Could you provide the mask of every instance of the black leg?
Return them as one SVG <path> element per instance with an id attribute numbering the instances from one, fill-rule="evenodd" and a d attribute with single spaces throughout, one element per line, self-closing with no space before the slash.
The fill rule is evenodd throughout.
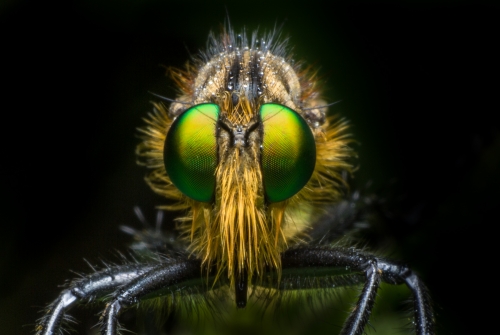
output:
<path id="1" fill-rule="evenodd" d="M 326 267 L 344 267 L 352 272 L 363 272 L 366 277 L 366 281 L 356 306 L 347 319 L 343 328 L 341 334 L 346 335 L 362 334 L 367 323 L 374 304 L 375 296 L 381 280 L 391 284 L 406 284 L 412 291 L 414 299 L 414 314 L 416 331 L 417 335 L 435 335 L 434 324 L 434 316 L 429 296 L 425 287 L 418 277 L 408 267 L 366 254 L 358 250 L 350 248 L 304 247 L 286 251 L 282 255 L 283 269 L 317 268 Z"/>
<path id="2" fill-rule="evenodd" d="M 64 290 L 56 300 L 46 308 L 46 314 L 40 319 L 36 328 L 36 335 L 55 335 L 61 334 L 61 329 L 65 320 L 66 314 L 73 306 L 82 301 L 90 301 L 101 298 L 114 291 L 119 287 L 127 283 L 153 268 L 151 264 L 128 264 L 126 265 L 110 267 L 79 279 L 73 280 L 70 284 L 68 288 Z"/>
<path id="3" fill-rule="evenodd" d="M 380 284 L 380 274 L 376 266 L 376 262 L 369 262 L 369 264 L 366 268 L 366 281 L 361 294 L 357 301 L 356 306 L 347 319 L 340 334 L 343 335 L 358 335 L 363 334 L 365 327 L 369 320 L 370 315 L 374 305 L 376 294 Z"/>
<path id="4" fill-rule="evenodd" d="M 366 277 L 363 289 L 355 308 L 346 321 L 341 333 L 343 335 L 358 335 L 363 333 L 373 307 L 376 293 L 380 282 L 381 276 L 377 268 L 377 263 L 375 257 L 366 255 L 355 249 L 351 248 L 338 248 L 314 247 L 312 248 L 301 248 L 289 250 L 282 254 L 282 259 L 283 269 L 290 268 L 325 267 L 342 267 L 347 269 L 352 272 L 363 272 Z"/>
<path id="5" fill-rule="evenodd" d="M 382 281 L 393 284 L 406 284 L 413 294 L 414 316 L 417 335 L 430 335 L 435 334 L 435 318 L 431 301 L 430 296 L 424 284 L 413 271 L 406 266 L 385 260 L 379 259 L 378 261 L 378 265 L 383 274 Z"/>
<path id="6" fill-rule="evenodd" d="M 107 305 L 102 316 L 101 333 L 104 335 L 116 335 L 118 328 L 118 318 L 123 309 L 129 306 L 137 304 L 142 298 L 161 290 L 174 286 L 174 290 L 178 289 L 177 285 L 181 285 L 185 282 L 192 279 L 200 279 L 202 275 L 200 270 L 202 263 L 198 260 L 185 260 L 183 261 L 177 261 L 173 263 L 158 265 L 129 283 L 120 288 L 112 299 Z"/>

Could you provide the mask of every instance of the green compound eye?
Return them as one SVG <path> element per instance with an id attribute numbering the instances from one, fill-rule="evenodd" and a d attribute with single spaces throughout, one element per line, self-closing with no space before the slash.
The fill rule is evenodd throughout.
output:
<path id="1" fill-rule="evenodd" d="M 217 163 L 217 154 L 216 125 L 220 112 L 220 108 L 215 104 L 207 103 L 194 106 L 187 110 L 182 114 L 173 122 L 168 132 L 164 148 L 164 162 L 167 173 L 175 186 L 188 197 L 201 202 L 210 202 L 213 197 L 215 189 L 215 171 Z"/>
<path id="2" fill-rule="evenodd" d="M 260 115 L 263 126 L 263 133 L 261 163 L 265 193 L 268 201 L 273 202 L 278 202 L 286 200 L 301 190 L 309 180 L 315 168 L 316 156 L 316 149 L 314 135 L 305 120 L 296 112 L 285 106 L 277 104 L 263 104 L 260 109 Z"/>

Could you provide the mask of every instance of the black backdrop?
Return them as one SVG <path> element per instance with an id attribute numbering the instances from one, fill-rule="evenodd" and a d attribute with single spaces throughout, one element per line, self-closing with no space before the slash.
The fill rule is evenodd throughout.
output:
<path id="1" fill-rule="evenodd" d="M 209 30 L 218 31 L 228 12 L 234 28 L 265 31 L 283 23 L 283 34 L 289 37 L 295 58 L 320 69 L 329 101 L 343 100 L 332 109 L 351 120 L 360 159 L 356 182 L 359 186 L 371 182 L 371 190 L 392 194 L 397 208 L 395 216 L 367 238 L 381 238 L 378 245 L 410 263 L 423 277 L 436 301 L 440 334 L 470 334 L 470 325 L 487 311 L 479 298 L 491 296 L 483 283 L 491 283 L 482 262 L 493 259 L 489 237 L 498 221 L 500 138 L 497 120 L 498 72 L 498 7 L 488 4 L 395 2 L 369 2 L 334 3 L 328 7 L 312 1 L 293 6 L 289 3 L 208 3 L 174 4 L 164 1 L 113 1 L 31 2 L 10 0 L 0 4 L 0 45 L 2 136 L 1 182 L 0 309 L 0 333 L 5 334 L 31 334 L 39 309 L 56 296 L 61 283 L 75 275 L 68 271 L 89 272 L 83 257 L 94 263 L 124 248 L 129 238 L 118 231 L 119 224 L 138 225 L 131 208 L 139 205 L 153 221 L 155 205 L 163 204 L 143 183 L 144 169 L 135 165 L 136 128 L 151 107 L 148 90 L 171 97 L 175 94 L 162 66 L 183 66 L 188 57 L 204 47 Z"/>

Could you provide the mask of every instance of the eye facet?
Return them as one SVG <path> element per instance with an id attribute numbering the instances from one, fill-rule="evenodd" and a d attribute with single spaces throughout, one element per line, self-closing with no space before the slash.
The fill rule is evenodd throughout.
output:
<path id="1" fill-rule="evenodd" d="M 168 132 L 164 148 L 164 162 L 166 170 L 173 184 L 183 193 L 187 196 L 195 200 L 202 202 L 210 202 L 213 198 L 215 187 L 215 172 L 217 161 L 217 152 L 216 125 L 220 111 L 218 105 L 210 103 L 206 103 L 193 106 L 177 117 L 177 118 L 172 124 Z"/>
<path id="2" fill-rule="evenodd" d="M 298 113 L 283 105 L 270 103 L 262 105 L 260 109 L 260 115 L 263 127 L 263 133 L 261 163 L 265 193 L 269 202 L 278 202 L 286 200 L 301 190 L 309 180 L 315 168 L 316 156 L 316 149 L 314 135 L 306 122 Z"/>

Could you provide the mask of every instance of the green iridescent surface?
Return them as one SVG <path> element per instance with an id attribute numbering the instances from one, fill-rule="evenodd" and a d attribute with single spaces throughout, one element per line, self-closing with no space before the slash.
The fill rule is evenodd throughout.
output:
<path id="1" fill-rule="evenodd" d="M 263 125 L 262 158 L 262 166 L 264 186 L 268 202 L 279 202 L 288 199 L 302 189 L 309 180 L 314 170 L 316 159 L 316 153 L 315 140 L 311 130 L 305 120 L 296 112 L 285 106 L 277 104 L 263 104 L 260 110 L 260 114 Z"/>
<path id="2" fill-rule="evenodd" d="M 220 111 L 219 107 L 215 104 L 206 103 L 194 106 L 183 113 L 174 121 L 168 132 L 164 149 L 164 159 L 166 171 L 174 185 L 183 193 L 187 196 L 195 200 L 203 202 L 208 202 L 212 199 L 215 188 L 215 170 L 217 162 L 216 124 Z"/>

